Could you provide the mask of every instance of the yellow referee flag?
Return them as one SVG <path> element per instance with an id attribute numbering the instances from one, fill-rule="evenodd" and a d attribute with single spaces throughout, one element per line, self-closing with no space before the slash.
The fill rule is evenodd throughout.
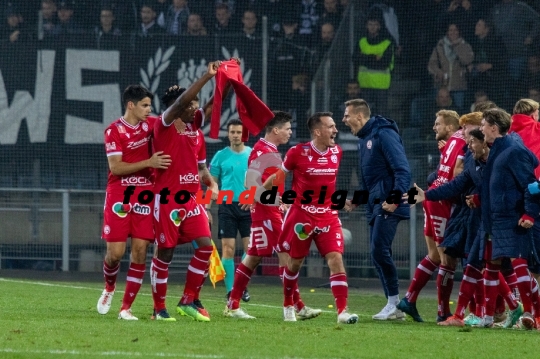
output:
<path id="1" fill-rule="evenodd" d="M 222 263 L 217 249 L 213 241 L 212 242 L 213 250 L 210 259 L 209 274 L 210 280 L 212 283 L 215 290 L 215 283 L 219 281 L 224 280 L 225 276 L 225 271 Z"/>

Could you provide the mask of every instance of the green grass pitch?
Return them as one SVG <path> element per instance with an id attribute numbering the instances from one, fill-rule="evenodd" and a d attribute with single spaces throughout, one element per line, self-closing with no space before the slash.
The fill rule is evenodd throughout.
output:
<path id="1" fill-rule="evenodd" d="M 361 319 L 357 325 L 337 325 L 335 311 L 327 306 L 334 304 L 330 290 L 318 288 L 312 293 L 309 287 L 302 287 L 304 301 L 312 307 L 325 309 L 320 317 L 308 321 L 288 323 L 282 322 L 281 291 L 280 286 L 250 285 L 251 302 L 241 306 L 258 319 L 249 321 L 224 318 L 221 314 L 225 304 L 223 287 L 214 290 L 209 284 L 204 287 L 201 297 L 211 316 L 211 323 L 200 323 L 177 315 L 175 309 L 182 287 L 176 284 L 169 287 L 168 310 L 179 320 L 173 323 L 150 321 L 152 302 L 149 284 L 145 282 L 132 310 L 140 321 L 127 322 L 118 320 L 117 315 L 123 292 L 117 291 L 109 315 L 99 315 L 96 310 L 96 303 L 102 289 L 102 283 L 71 283 L 0 278 L 0 358 L 196 358 L 200 359 L 229 358 L 413 358 L 482 358 L 537 357 L 540 333 L 514 330 L 441 328 L 435 325 L 436 301 L 432 298 L 421 297 L 417 307 L 427 323 L 401 322 L 374 322 L 370 317 L 385 305 L 385 297 L 353 288 L 349 293 L 349 306 Z M 119 290 L 125 284 L 119 281 Z"/>

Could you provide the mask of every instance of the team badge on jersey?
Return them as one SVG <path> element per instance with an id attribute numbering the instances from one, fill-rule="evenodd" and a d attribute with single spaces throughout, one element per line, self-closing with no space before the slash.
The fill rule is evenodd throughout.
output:
<path id="1" fill-rule="evenodd" d="M 303 146 L 302 148 L 302 152 L 301 155 L 304 156 L 309 156 L 311 154 L 310 149 L 311 148 L 307 146 Z"/>
<path id="2" fill-rule="evenodd" d="M 142 129 L 146 132 L 148 132 L 148 124 L 145 122 L 143 122 L 142 127 Z"/>
<path id="3" fill-rule="evenodd" d="M 336 155 L 332 155 L 331 157 L 331 161 L 334 163 L 337 163 L 337 156 Z"/>
<path id="4" fill-rule="evenodd" d="M 366 145 L 368 149 L 371 149 L 372 147 L 372 141 L 370 140 L 369 139 Z"/>

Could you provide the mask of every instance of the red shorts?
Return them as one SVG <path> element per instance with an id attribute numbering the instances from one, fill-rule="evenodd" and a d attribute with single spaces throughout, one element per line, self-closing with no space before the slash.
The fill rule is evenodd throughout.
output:
<path id="1" fill-rule="evenodd" d="M 424 235 L 433 238 L 438 245 L 443 242 L 446 227 L 452 211 L 453 204 L 449 201 L 426 201 L 423 202 L 424 218 Z"/>
<path id="2" fill-rule="evenodd" d="M 168 204 L 160 204 L 160 195 L 156 193 L 154 208 L 154 222 L 156 237 L 156 242 L 159 248 L 173 248 L 180 244 L 188 243 L 195 239 L 205 237 L 211 238 L 210 229 L 208 223 L 208 217 L 204 205 L 197 204 L 194 196 L 191 196 L 189 201 L 184 204 L 179 204 L 169 198 Z"/>
<path id="3" fill-rule="evenodd" d="M 304 258 L 309 254 L 311 242 L 314 241 L 320 254 L 324 257 L 327 253 L 334 252 L 343 253 L 344 247 L 344 242 L 341 223 L 338 217 L 337 211 L 333 211 L 328 208 L 324 213 L 309 213 L 316 211 L 317 207 L 305 205 L 300 206 L 292 205 L 286 215 L 284 221 L 281 244 L 284 249 L 288 250 L 289 254 L 292 258 Z M 309 212 L 308 209 L 314 209 Z"/>
<path id="4" fill-rule="evenodd" d="M 281 252 L 279 244 L 279 241 L 281 237 L 283 223 L 281 220 L 273 219 L 266 220 L 252 221 L 250 237 L 247 254 L 251 256 L 266 257 L 271 257 L 274 251 Z"/>
<path id="5" fill-rule="evenodd" d="M 138 194 L 144 190 L 154 190 L 149 186 L 141 186 L 135 188 L 135 193 L 132 195 L 128 204 L 123 204 L 124 193 L 106 193 L 104 208 L 104 220 L 102 230 L 102 238 L 108 242 L 126 242 L 128 237 L 154 241 L 154 231 L 152 215 L 151 204 L 140 204 L 137 200 Z"/>

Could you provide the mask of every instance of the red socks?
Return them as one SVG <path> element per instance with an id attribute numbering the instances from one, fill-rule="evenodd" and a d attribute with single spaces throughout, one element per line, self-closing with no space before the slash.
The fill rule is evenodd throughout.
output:
<path id="1" fill-rule="evenodd" d="M 453 279 L 455 270 L 449 267 L 441 265 L 439 268 L 437 279 L 438 303 L 438 315 L 441 316 L 449 315 L 450 311 L 449 302 L 453 287 L 454 280 Z"/>
<path id="2" fill-rule="evenodd" d="M 484 272 L 485 298 L 486 303 L 485 314 L 487 316 L 492 316 L 494 315 L 497 297 L 499 293 L 499 282 L 500 265 L 487 262 L 486 264 L 486 268 Z"/>
<path id="3" fill-rule="evenodd" d="M 131 263 L 127 274 L 126 283 L 126 287 L 122 303 L 121 310 L 129 309 L 134 301 L 142 284 L 144 276 L 146 264 L 139 264 Z"/>
<path id="4" fill-rule="evenodd" d="M 109 292 L 111 292 L 115 290 L 115 286 L 118 272 L 119 271 L 120 263 L 119 263 L 114 267 L 109 266 L 104 260 L 103 266 L 103 270 L 105 282 L 105 289 Z"/>
<path id="5" fill-rule="evenodd" d="M 196 249 L 188 267 L 183 295 L 180 301 L 182 305 L 190 304 L 197 298 L 209 266 L 209 262 L 213 249 L 213 245 L 201 247 Z"/>
<path id="6" fill-rule="evenodd" d="M 418 264 L 413 280 L 412 280 L 406 295 L 407 300 L 412 303 L 416 302 L 418 296 L 420 292 L 430 279 L 433 273 L 438 266 L 427 256 Z"/>
<path id="7" fill-rule="evenodd" d="M 517 258 L 512 261 L 512 266 L 514 269 L 515 274 L 517 278 L 517 286 L 520 294 L 520 298 L 525 312 L 532 313 L 533 310 L 532 305 L 531 278 L 528 268 L 527 260 L 521 258 Z"/>
<path id="8" fill-rule="evenodd" d="M 465 310 L 467 305 L 474 295 L 479 281 L 483 281 L 482 275 L 480 271 L 474 267 L 467 265 L 463 277 L 459 290 L 459 294 L 458 299 L 456 310 L 454 314 L 457 318 L 463 319 Z"/>
<path id="9" fill-rule="evenodd" d="M 246 266 L 242 263 L 240 263 L 237 268 L 235 272 L 234 282 L 233 286 L 228 303 L 228 308 L 234 310 L 239 308 L 239 302 L 243 293 L 247 286 L 250 280 L 253 271 Z"/>
<path id="10" fill-rule="evenodd" d="M 347 277 L 345 273 L 337 273 L 330 276 L 330 283 L 333 295 L 335 299 L 337 310 L 338 315 L 347 308 L 347 304 L 348 292 L 348 288 Z"/>
<path id="11" fill-rule="evenodd" d="M 154 304 L 154 308 L 156 313 L 166 308 L 165 303 L 166 295 L 167 291 L 168 269 L 170 263 L 162 261 L 156 258 L 153 258 L 150 273 L 151 273 L 152 293 Z"/>
<path id="12" fill-rule="evenodd" d="M 284 301 L 283 307 L 293 306 L 294 304 L 293 296 L 294 292 L 297 287 L 298 277 L 299 273 L 294 273 L 290 271 L 286 266 L 283 273 L 283 279 Z"/>

